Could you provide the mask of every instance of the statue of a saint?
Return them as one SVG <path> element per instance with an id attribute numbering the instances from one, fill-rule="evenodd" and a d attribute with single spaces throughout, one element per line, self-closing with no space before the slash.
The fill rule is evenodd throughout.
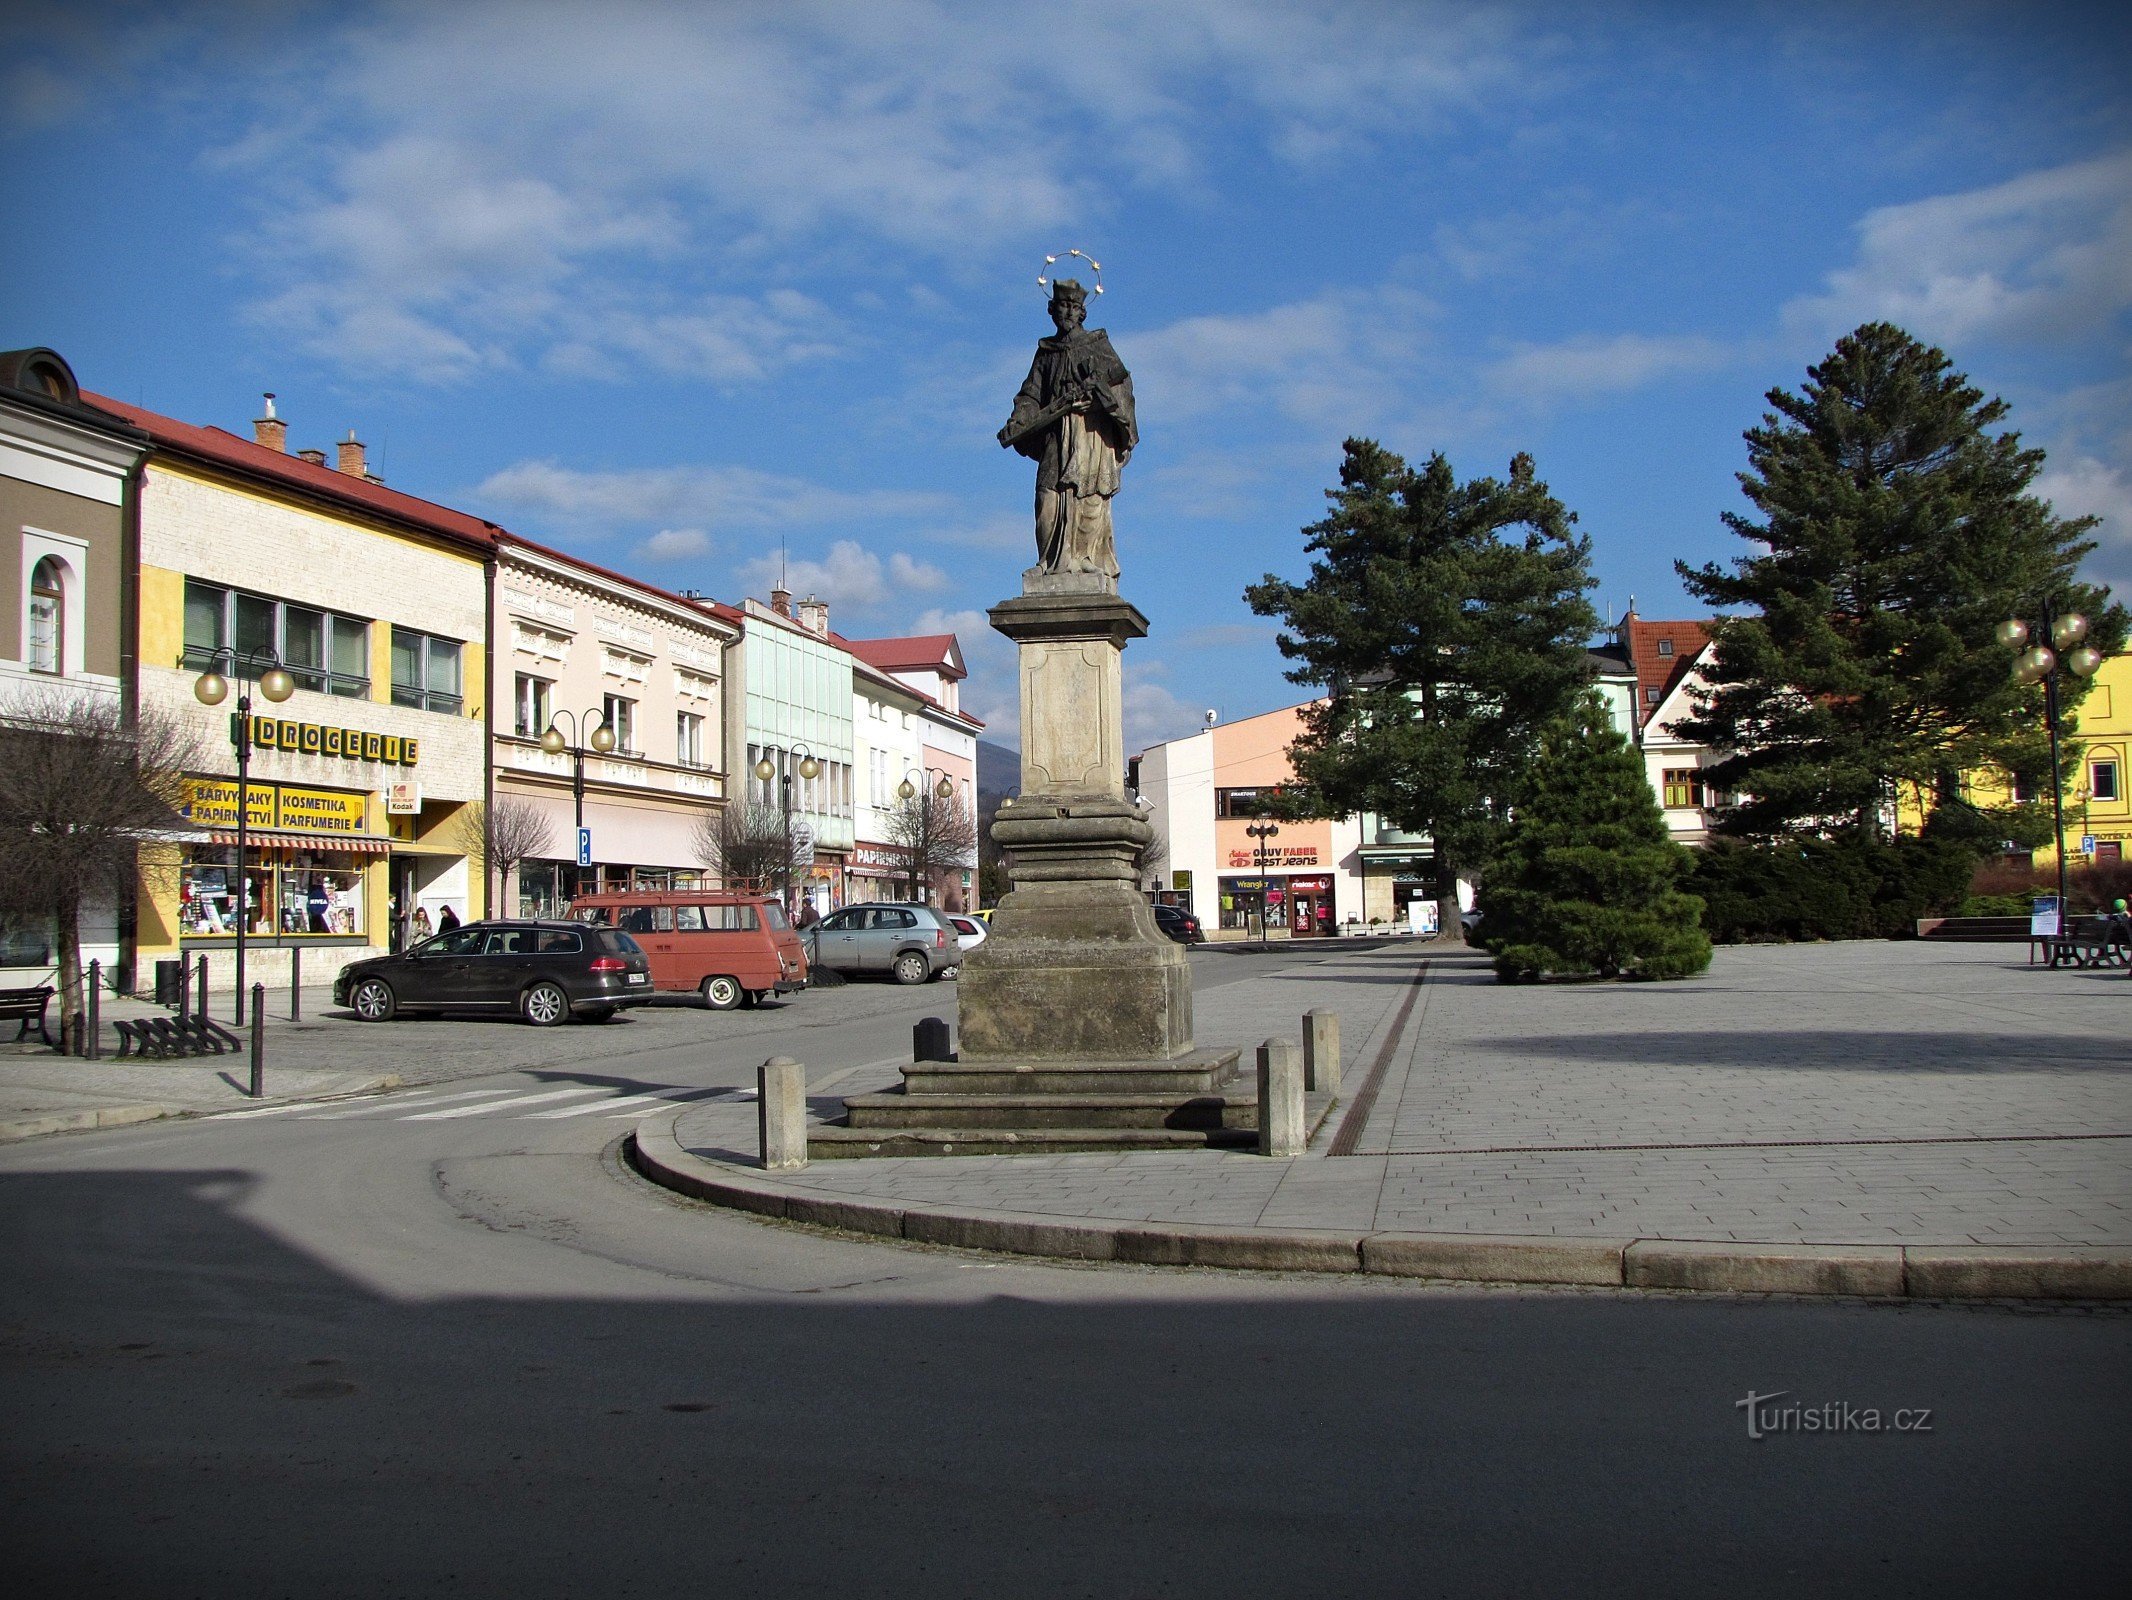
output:
<path id="1" fill-rule="evenodd" d="M 1016 398 L 1011 417 L 997 435 L 1001 444 L 1039 462 L 1034 509 L 1039 571 L 1050 573 L 1094 573 L 1114 582 L 1118 575 L 1110 503 L 1138 437 L 1131 377 L 1102 329 L 1085 329 L 1086 292 L 1078 282 L 1063 279 L 1053 285 L 1049 309 L 1058 333 L 1040 340 L 1029 373 Z"/>

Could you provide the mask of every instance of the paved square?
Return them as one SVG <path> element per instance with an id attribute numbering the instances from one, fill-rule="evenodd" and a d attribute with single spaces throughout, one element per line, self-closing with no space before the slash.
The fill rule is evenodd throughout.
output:
<path id="1" fill-rule="evenodd" d="M 1198 1042 L 1249 1048 L 1270 1035 L 1298 1036 L 1301 1012 L 1318 1005 L 1341 1011 L 1346 1049 L 1344 1100 L 1304 1158 L 1280 1163 L 1241 1152 L 819 1162 L 789 1177 L 807 1188 L 908 1202 L 1098 1218 L 1294 1227 L 1857 1244 L 2132 1245 L 2132 982 L 2122 972 L 2050 971 L 2025 966 L 2023 946 L 1865 943 L 1722 949 L 1705 978 L 1677 984 L 1501 986 L 1478 953 L 1432 954 L 1417 993 L 1413 982 L 1424 953 L 1416 946 L 1298 948 L 1294 964 L 1201 994 Z M 709 1105 L 684 1115 L 676 1132 L 689 1148 L 730 1159 L 755 1147 L 750 1111 Z M 833 1096 L 894 1083 L 893 1071 L 877 1070 L 813 1085 L 821 1113 L 834 1114 Z"/>

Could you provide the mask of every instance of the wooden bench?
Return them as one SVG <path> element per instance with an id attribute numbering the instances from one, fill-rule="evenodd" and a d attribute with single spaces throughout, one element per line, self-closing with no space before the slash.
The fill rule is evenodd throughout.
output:
<path id="1" fill-rule="evenodd" d="M 2043 936 L 2037 941 L 2043 948 L 2046 967 L 2072 966 L 2087 967 L 2125 965 L 2132 955 L 2101 919 L 2075 919 L 2065 934 Z"/>
<path id="2" fill-rule="evenodd" d="M 44 1043 L 49 1046 L 53 1043 L 46 1024 L 47 1009 L 55 991 L 50 985 L 31 988 L 0 989 L 0 1020 L 18 1020 L 17 1043 L 26 1037 L 33 1019 Z"/>

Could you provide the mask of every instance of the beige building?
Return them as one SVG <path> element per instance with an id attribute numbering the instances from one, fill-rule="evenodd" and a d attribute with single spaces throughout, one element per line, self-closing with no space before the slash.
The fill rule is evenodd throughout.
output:
<path id="1" fill-rule="evenodd" d="M 271 399 L 250 440 L 99 398 L 153 440 L 139 503 L 138 697 L 192 725 L 199 752 L 182 807 L 191 826 L 172 861 L 149 861 L 140 889 L 140 960 L 208 957 L 214 987 L 227 986 L 241 921 L 248 981 L 282 984 L 301 951 L 306 981 L 322 981 L 346 961 L 400 946 L 449 910 L 462 921 L 484 914 L 481 873 L 469 870 L 462 817 L 486 793 L 487 587 L 495 530 L 482 521 L 387 488 L 367 471 L 363 446 L 351 437 L 338 445 L 333 467 L 320 449 L 290 454 Z M 238 697 L 276 662 L 293 676 L 295 691 L 278 705 L 252 689 L 244 849 L 239 857 Z M 229 697 L 210 707 L 195 697 L 201 674 L 213 668 L 229 679 Z"/>
<path id="2" fill-rule="evenodd" d="M 493 620 L 497 676 L 492 727 L 498 816 L 517 806 L 538 815 L 544 842 L 513 874 L 499 904 L 523 914 L 553 914 L 577 894 L 601 888 L 689 887 L 717 877 L 706 865 L 699 837 L 725 807 L 729 780 L 727 694 L 741 629 L 728 613 L 504 533 L 499 534 Z M 558 732 L 561 752 L 543 748 L 543 735 Z"/>

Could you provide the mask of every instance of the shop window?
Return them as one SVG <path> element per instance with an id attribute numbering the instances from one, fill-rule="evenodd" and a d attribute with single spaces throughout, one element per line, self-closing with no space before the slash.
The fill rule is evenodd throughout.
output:
<path id="1" fill-rule="evenodd" d="M 1666 769 L 1663 774 L 1664 807 L 1671 809 L 1702 808 L 1706 803 L 1706 796 L 1699 769 Z"/>
<path id="2" fill-rule="evenodd" d="M 676 762 L 685 766 L 699 767 L 704 765 L 704 718 L 700 715 L 680 711 L 676 716 Z"/>
<path id="3" fill-rule="evenodd" d="M 456 715 L 463 709 L 460 642 L 396 627 L 392 631 L 392 700 L 397 705 Z"/>
<path id="4" fill-rule="evenodd" d="M 2123 845 L 2121 841 L 2098 841 L 2095 856 L 2096 863 L 2117 863 L 2123 860 Z"/>
<path id="5" fill-rule="evenodd" d="M 1275 814 L 1281 790 L 1277 788 L 1216 788 L 1216 815 L 1223 818 L 1256 818 Z"/>
<path id="6" fill-rule="evenodd" d="M 247 935 L 252 936 L 356 936 L 366 931 L 363 907 L 365 876 L 346 856 L 307 851 L 293 853 L 274 863 L 252 859 L 243 877 Z M 186 937 L 234 936 L 238 924 L 236 854 L 233 849 L 198 847 L 189 851 L 180 869 L 180 922 Z"/>
<path id="7" fill-rule="evenodd" d="M 252 666 L 263 670 L 266 657 L 278 657 L 302 688 L 348 698 L 369 698 L 369 622 L 325 610 L 189 579 L 185 580 L 184 667 L 205 670 L 222 650 L 257 654 Z"/>
<path id="8" fill-rule="evenodd" d="M 2098 760 L 2090 763 L 2089 772 L 2091 799 L 2098 801 L 2117 801 L 2120 797 L 2119 766 L 2116 760 Z"/>
<path id="9" fill-rule="evenodd" d="M 58 675 L 65 671 L 65 582 L 63 564 L 48 555 L 37 562 L 32 574 L 27 661 L 30 671 Z"/>
<path id="10" fill-rule="evenodd" d="M 603 699 L 603 722 L 615 735 L 615 753 L 625 755 L 638 755 L 634 724 L 635 702 L 625 697 L 607 694 Z"/>
<path id="11" fill-rule="evenodd" d="M 515 680 L 515 732 L 518 737 L 540 738 L 552 723 L 552 681 L 529 674 L 517 674 Z"/>

